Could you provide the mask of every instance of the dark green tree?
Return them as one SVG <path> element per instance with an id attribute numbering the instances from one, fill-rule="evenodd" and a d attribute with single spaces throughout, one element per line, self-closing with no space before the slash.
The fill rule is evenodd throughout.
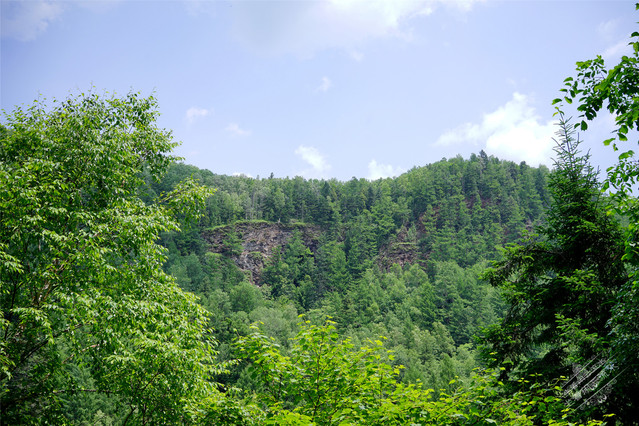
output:
<path id="1" fill-rule="evenodd" d="M 343 293 L 347 290 L 350 279 L 347 268 L 346 257 L 343 249 L 343 245 L 334 240 L 330 240 L 319 248 L 316 257 L 316 278 L 320 287 L 322 292 L 333 291 L 337 291 Z"/>
<path id="2" fill-rule="evenodd" d="M 639 181 L 639 167 L 634 150 L 627 139 L 636 137 L 636 132 L 639 128 L 639 31 L 631 34 L 629 45 L 632 50 L 630 54 L 622 56 L 616 65 L 608 67 L 601 56 L 577 63 L 576 76 L 565 78 L 562 97 L 553 101 L 559 111 L 576 106 L 581 121 L 574 125 L 584 131 L 588 128 L 588 124 L 606 109 L 615 119 L 613 137 L 603 141 L 604 145 L 610 146 L 619 153 L 618 162 L 608 169 L 604 189 L 610 188 L 615 207 L 609 209 L 620 215 L 627 224 L 625 228 L 625 251 L 624 255 L 631 277 L 618 294 L 611 321 L 613 342 L 613 357 L 607 365 L 612 380 L 617 376 L 617 411 L 621 414 L 623 421 L 636 421 L 639 416 L 639 407 L 630 395 L 636 394 L 639 381 L 639 299 L 639 277 L 636 270 L 639 265 L 639 203 L 635 192 Z M 639 3 L 634 7 L 639 11 Z"/>
<path id="3" fill-rule="evenodd" d="M 579 140 L 575 140 L 572 129 L 562 116 L 555 150 L 557 155 L 555 167 L 549 178 L 549 190 L 552 196 L 552 203 L 547 214 L 547 223 L 538 229 L 540 235 L 528 237 L 523 243 L 508 246 L 503 257 L 484 276 L 493 285 L 501 288 L 509 305 L 505 318 L 498 325 L 488 329 L 483 339 L 484 357 L 496 364 L 506 366 L 505 374 L 523 375 L 540 372 L 544 381 L 550 381 L 564 375 L 568 377 L 576 366 L 587 367 L 593 358 L 604 361 L 609 357 L 611 349 L 608 324 L 617 294 L 628 280 L 622 259 L 623 252 L 623 238 L 619 224 L 606 213 L 606 199 L 601 195 L 595 172 L 589 164 L 589 156 L 579 153 Z M 582 404 L 599 391 L 599 386 L 592 392 L 582 387 L 575 400 Z M 590 368 L 590 379 L 601 377 L 601 370 Z"/>
<path id="4" fill-rule="evenodd" d="M 378 249 L 376 239 L 375 229 L 372 216 L 368 210 L 364 210 L 361 214 L 348 224 L 349 228 L 346 234 L 345 245 L 345 251 L 347 258 L 347 266 L 350 274 L 355 278 L 360 277 L 363 272 L 372 265 Z"/>
<path id="5" fill-rule="evenodd" d="M 271 255 L 262 272 L 261 279 L 263 284 L 265 284 L 269 286 L 271 293 L 274 297 L 284 296 L 285 295 L 290 298 L 294 291 L 293 283 L 290 276 L 289 267 L 285 260 L 280 246 L 277 246 L 272 249 Z"/>

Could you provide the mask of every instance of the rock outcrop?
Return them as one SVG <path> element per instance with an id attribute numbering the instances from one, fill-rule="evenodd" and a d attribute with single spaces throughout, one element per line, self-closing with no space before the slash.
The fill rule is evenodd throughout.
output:
<path id="1" fill-rule="evenodd" d="M 230 254 L 238 267 L 242 270 L 249 273 L 250 281 L 254 284 L 259 284 L 262 270 L 276 247 L 284 247 L 291 239 L 294 232 L 298 231 L 305 245 L 314 253 L 316 252 L 321 231 L 319 227 L 312 225 L 289 224 L 262 222 L 236 222 L 238 223 L 203 231 L 203 237 L 209 247 L 209 251 L 216 253 L 227 253 L 229 249 L 228 245 L 229 237 L 234 233 L 239 239 L 241 250 L 231 250 Z"/>

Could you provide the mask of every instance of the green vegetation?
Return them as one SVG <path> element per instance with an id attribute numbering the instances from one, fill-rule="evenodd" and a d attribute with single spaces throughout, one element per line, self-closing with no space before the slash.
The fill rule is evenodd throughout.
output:
<path id="1" fill-rule="evenodd" d="M 567 424 L 573 412 L 566 408 L 553 388 L 543 388 L 529 380 L 521 380 L 524 390 L 507 397 L 500 395 L 499 390 L 503 386 L 491 372 L 485 371 L 477 375 L 465 386 L 457 386 L 454 378 L 449 383 L 451 389 L 436 396 L 432 389 L 425 389 L 419 384 L 403 384 L 397 381 L 400 368 L 391 366 L 393 352 L 385 350 L 380 340 L 370 340 L 357 347 L 348 339 L 340 340 L 332 321 L 318 327 L 305 320 L 299 332 L 291 341 L 290 356 L 285 356 L 274 342 L 256 327 L 250 335 L 237 342 L 240 355 L 252 360 L 251 372 L 262 386 L 256 393 L 256 401 L 265 408 L 261 422 L 266 424 L 329 425 L 356 424 L 360 425 L 415 424 L 432 424 L 443 425 L 478 424 L 533 425 L 540 421 L 551 424 Z M 601 423 L 594 421 L 590 425 Z"/>
<path id="2" fill-rule="evenodd" d="M 602 195 L 594 172 L 588 162 L 588 156 L 579 156 L 579 141 L 574 139 L 572 127 L 562 119 L 560 123 L 559 140 L 556 147 L 557 164 L 549 179 L 549 188 L 553 198 L 545 225 L 539 228 L 539 235 L 531 235 L 524 242 L 508 247 L 502 260 L 498 261 L 486 274 L 486 278 L 495 286 L 503 288 L 503 294 L 508 303 L 508 310 L 502 321 L 485 333 L 484 357 L 492 364 L 506 365 L 502 377 L 538 374 L 546 383 L 575 374 L 564 387 L 571 403 L 599 411 L 614 410 L 618 415 L 630 383 L 624 380 L 622 393 L 606 371 L 606 362 L 611 350 L 609 322 L 618 293 L 629 280 L 623 260 L 623 241 L 621 227 L 606 212 L 606 200 Z M 601 393 L 605 394 L 605 403 L 596 404 Z M 576 382 L 584 382 L 593 386 L 579 386 Z"/>
<path id="3" fill-rule="evenodd" d="M 19 108 L 9 115 L 1 129 L 0 166 L 0 249 L 1 269 L 0 412 L 3 424 L 53 423 L 109 420 L 120 423 L 176 423 L 186 418 L 188 405 L 215 391 L 209 380 L 218 369 L 204 309 L 196 303 L 195 297 L 178 289 L 172 277 L 162 271 L 164 249 L 156 243 L 160 232 L 180 229 L 174 214 L 193 215 L 211 192 L 188 181 L 145 204 L 139 197 L 143 176 L 156 177 L 174 160 L 166 154 L 175 146 L 167 133 L 155 128 L 155 101 L 134 96 L 105 99 L 90 95 L 70 99 L 50 108 L 38 102 L 26 110 Z"/>
<path id="4" fill-rule="evenodd" d="M 639 282 L 637 272 L 639 253 L 636 242 L 639 230 L 639 205 L 633 192 L 636 188 L 639 172 L 634 151 L 625 147 L 629 136 L 635 136 L 639 126 L 639 32 L 633 32 L 629 44 L 632 48 L 631 56 L 622 56 L 620 62 L 608 69 L 601 57 L 577 63 L 577 76 L 566 78 L 562 90 L 564 97 L 553 100 L 559 114 L 570 105 L 576 105 L 580 120 L 575 126 L 585 131 L 589 124 L 604 108 L 614 116 L 616 125 L 611 138 L 602 142 L 607 146 L 612 146 L 614 151 L 619 152 L 618 162 L 607 170 L 607 178 L 603 185 L 604 190 L 611 189 L 614 205 L 608 208 L 609 213 L 616 213 L 627 225 L 623 227 L 624 252 L 621 260 L 628 273 L 629 277 L 614 294 L 614 298 L 606 308 L 611 313 L 607 317 L 606 329 L 608 333 L 605 350 L 600 356 L 603 370 L 595 389 L 604 393 L 611 402 L 607 403 L 614 412 L 618 413 L 622 422 L 627 423 L 636 422 L 639 417 L 639 408 L 632 396 L 636 394 L 639 388 L 639 296 Z M 588 329 L 583 331 L 592 333 L 597 331 Z M 635 7 L 639 11 L 639 2 Z"/>
<path id="5" fill-rule="evenodd" d="M 358 343 L 385 335 L 387 349 L 395 350 L 394 366 L 404 365 L 398 378 L 405 383 L 422 382 L 427 388 L 448 389 L 450 380 L 468 381 L 478 365 L 473 336 L 502 316 L 505 306 L 496 289 L 479 278 L 491 259 L 500 258 L 499 246 L 518 239 L 524 230 L 543 220 L 543 201 L 549 198 L 546 187 L 547 169 L 502 161 L 481 153 L 466 160 L 459 157 L 414 169 L 399 178 L 371 182 L 354 179 L 348 182 L 220 176 L 178 163 L 168 171 L 174 182 L 192 175 L 204 185 L 217 187 L 200 222 L 200 232 L 162 234 L 162 243 L 170 250 L 165 270 L 173 274 L 182 288 L 200 295 L 202 304 L 213 314 L 212 325 L 226 361 L 236 358 L 230 348 L 235 335 L 247 336 L 251 323 L 262 321 L 278 341 L 285 348 L 297 329 L 297 315 L 305 314 L 317 324 L 330 315 L 339 333 Z M 250 386 L 243 364 L 239 366 L 224 383 Z M 287 194 L 277 210 L 269 206 L 272 193 Z M 228 217 L 227 210 L 236 212 L 235 221 L 221 225 L 218 217 Z M 170 190 L 160 182 L 151 186 L 154 191 Z M 223 200 L 246 200 L 231 208 Z M 357 200 L 359 211 L 352 211 Z M 276 221 L 285 216 L 289 222 Z"/>
<path id="6" fill-rule="evenodd" d="M 447 159 L 412 170 L 395 179 L 335 181 L 221 176 L 179 162 L 169 154 L 174 145 L 169 133 L 156 127 L 156 100 L 131 94 L 123 98 L 82 95 L 48 106 L 40 102 L 5 114 L 0 130 L 0 424 L 242 424 L 357 425 L 408 424 L 632 424 L 637 418 L 639 331 L 639 296 L 637 239 L 638 205 L 632 191 L 639 173 L 631 151 L 625 149 L 601 186 L 563 113 L 564 103 L 575 103 L 583 116 L 576 125 L 584 131 L 604 105 L 617 117 L 616 139 L 605 141 L 616 149 L 639 127 L 637 100 L 639 42 L 633 41 L 634 53 L 608 72 L 601 58 L 577 64 L 578 77 L 565 80 L 565 98 L 556 100 L 560 119 L 554 171 L 500 160 L 484 154 Z M 616 189 L 610 197 L 602 189 Z"/>

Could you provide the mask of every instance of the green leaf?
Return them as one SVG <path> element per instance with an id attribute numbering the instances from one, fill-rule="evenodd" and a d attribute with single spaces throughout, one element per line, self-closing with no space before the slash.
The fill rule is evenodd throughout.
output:
<path id="1" fill-rule="evenodd" d="M 631 157 L 634 155 L 634 151 L 630 150 L 619 155 L 619 157 L 618 157 L 620 161 Z"/>

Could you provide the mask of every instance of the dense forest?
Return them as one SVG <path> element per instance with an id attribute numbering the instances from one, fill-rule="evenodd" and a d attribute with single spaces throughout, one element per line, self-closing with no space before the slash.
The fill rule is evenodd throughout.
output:
<path id="1" fill-rule="evenodd" d="M 172 190 L 167 182 L 178 182 L 189 177 L 218 190 L 207 202 L 206 210 L 198 225 L 186 232 L 162 234 L 161 242 L 169 250 L 165 270 L 175 276 L 182 289 L 196 293 L 213 316 L 218 342 L 230 345 L 235 334 L 247 334 L 251 323 L 262 321 L 281 346 L 286 344 L 296 327 L 300 313 L 318 320 L 330 316 L 340 334 L 359 342 L 384 335 L 388 340 L 385 346 L 394 350 L 396 363 L 405 367 L 399 377 L 408 382 L 420 381 L 436 389 L 444 388 L 457 376 L 467 379 L 476 365 L 473 336 L 503 315 L 504 305 L 495 289 L 479 278 L 488 261 L 500 257 L 498 247 L 519 239 L 524 231 L 541 222 L 544 201 L 549 197 L 546 188 L 547 169 L 497 160 L 482 153 L 467 160 L 458 157 L 415 169 L 399 177 L 371 182 L 356 179 L 346 182 L 293 179 L 257 179 L 223 176 L 181 164 L 173 165 L 164 181 L 150 185 L 154 194 Z M 241 269 L 242 258 L 250 258 L 257 267 Z"/>
<path id="2" fill-rule="evenodd" d="M 157 105 L 154 97 L 79 95 L 49 106 L 40 103 L 5 114 L 0 129 L 0 424 L 235 424 L 366 425 L 399 424 L 636 424 L 639 408 L 631 395 L 638 395 L 639 304 L 636 239 L 639 211 L 632 190 L 639 174 L 632 151 L 622 149 L 630 130 L 637 130 L 639 42 L 634 41 L 635 54 L 608 71 L 600 58 L 578 63 L 577 77 L 566 79 L 557 106 L 556 166 L 552 169 L 500 160 L 481 151 L 467 159 L 456 157 L 415 168 L 393 179 L 309 180 L 301 178 L 223 176 L 182 163 L 172 155 L 171 133 L 156 127 Z M 603 184 L 580 148 L 576 128 L 584 131 L 604 106 L 617 117 L 614 138 L 604 142 L 622 151 Z M 574 101 L 581 115 L 574 124 L 562 112 Z"/>
<path id="3" fill-rule="evenodd" d="M 258 286 L 261 296 L 274 300 L 287 300 L 296 312 L 332 315 L 336 323 L 366 326 L 401 315 L 402 329 L 411 330 L 415 324 L 422 330 L 434 320 L 455 328 L 451 335 L 457 344 L 469 343 L 480 324 L 489 324 L 502 314 L 501 302 L 491 287 L 477 279 L 486 262 L 499 256 L 498 247 L 519 239 L 523 231 L 541 222 L 544 201 L 549 197 L 546 188 L 547 169 L 501 161 L 482 153 L 467 160 L 458 157 L 415 169 L 397 178 L 371 182 L 356 179 L 346 182 L 272 178 L 259 180 L 243 177 L 216 176 L 210 172 L 181 164 L 173 165 L 164 181 L 151 185 L 155 194 L 172 190 L 166 183 L 190 177 L 218 191 L 207 202 L 206 210 L 198 225 L 186 232 L 162 234 L 162 244 L 169 249 L 165 270 L 175 276 L 182 288 L 202 296 L 204 300 L 215 300 L 215 294 L 231 293 L 235 287 L 248 283 Z M 237 269 L 242 254 L 255 258 L 259 272 Z M 264 239 L 262 252 L 249 250 L 250 240 Z M 250 315 L 252 308 L 238 302 L 231 305 Z M 419 306 L 397 306 L 422 299 Z M 410 296 L 411 291 L 419 291 L 420 299 Z M 419 317 L 410 317 L 410 312 L 420 312 Z M 274 234 L 270 245 L 268 232 Z"/>

